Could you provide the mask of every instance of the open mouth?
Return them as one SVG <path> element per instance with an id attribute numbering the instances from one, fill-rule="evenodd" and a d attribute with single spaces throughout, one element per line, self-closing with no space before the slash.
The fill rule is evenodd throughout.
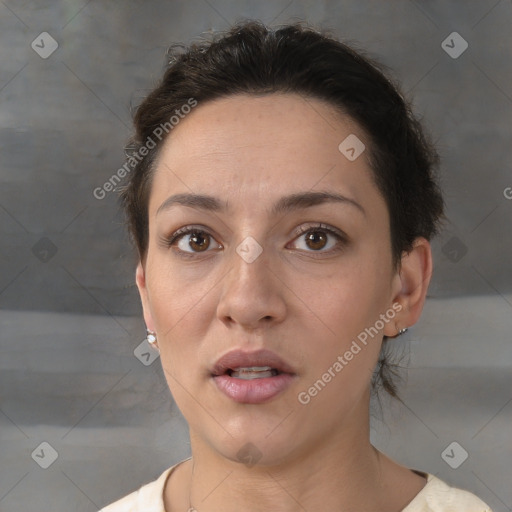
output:
<path id="1" fill-rule="evenodd" d="M 219 391 L 235 402 L 249 404 L 260 404 L 272 400 L 289 387 L 297 377 L 295 369 L 274 352 L 267 350 L 259 350 L 251 352 L 247 352 L 240 350 L 233 350 L 220 358 L 211 368 L 212 381 Z"/>
<path id="2" fill-rule="evenodd" d="M 282 373 L 277 369 L 266 366 L 254 366 L 252 367 L 239 367 L 235 369 L 229 369 L 225 372 L 231 377 L 244 380 L 250 380 L 273 377 Z"/>
<path id="3" fill-rule="evenodd" d="M 273 377 L 282 374 L 295 374 L 294 368 L 273 352 L 268 350 L 259 350 L 252 352 L 246 352 L 239 350 L 233 350 L 222 357 L 215 363 L 211 369 L 211 376 L 217 376 L 226 375 L 238 379 L 249 380 Z"/>

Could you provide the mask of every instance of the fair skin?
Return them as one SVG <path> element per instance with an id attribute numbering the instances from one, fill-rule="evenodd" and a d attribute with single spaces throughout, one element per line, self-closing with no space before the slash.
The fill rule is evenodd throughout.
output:
<path id="1" fill-rule="evenodd" d="M 346 510 L 400 512 L 426 484 L 425 479 L 376 450 L 369 441 L 370 380 L 378 359 L 383 335 L 394 337 L 401 328 L 414 325 L 422 312 L 432 269 L 429 241 L 418 237 L 412 251 L 403 255 L 399 271 L 392 268 L 389 217 L 385 201 L 373 182 L 366 154 L 370 144 L 361 128 L 347 117 L 336 114 L 322 101 L 291 94 L 274 94 L 261 97 L 238 95 L 201 104 L 175 127 L 164 143 L 153 180 L 149 204 L 149 244 L 144 260 L 137 268 L 136 279 L 148 328 L 156 332 L 162 365 L 171 393 L 189 425 L 192 459 L 179 465 L 168 480 L 164 492 L 166 512 L 187 511 L 192 505 L 198 512 Z M 208 372 L 214 362 L 234 347 L 246 351 L 267 347 L 293 366 L 297 373 L 289 387 L 264 404 L 237 403 L 219 391 Z M 304 405 L 297 395 L 311 387 L 364 330 L 396 304 L 402 307 L 320 392 Z M 328 202 L 271 214 L 272 205 L 286 195 L 322 191 L 340 194 L 358 203 L 361 209 L 348 202 Z M 179 193 L 215 196 L 228 209 L 215 211 L 178 203 L 156 212 L 168 197 Z M 355 134 L 368 148 L 355 161 L 349 161 L 337 147 L 350 134 Z M 235 250 L 250 235 L 264 251 L 249 264 Z M 257 448 L 259 458 L 254 465 L 245 465 L 236 453 L 249 442 Z M 180 228 L 191 225 L 203 231 L 202 236 L 187 234 L 169 247 L 164 240 Z M 349 239 L 345 243 L 322 229 L 326 226 L 342 232 Z M 318 233 L 312 243 L 307 234 Z"/>

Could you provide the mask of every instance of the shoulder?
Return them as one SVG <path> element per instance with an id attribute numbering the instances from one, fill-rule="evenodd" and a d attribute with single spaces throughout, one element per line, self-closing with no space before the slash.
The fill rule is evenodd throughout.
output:
<path id="1" fill-rule="evenodd" d="M 172 471 L 179 463 L 167 469 L 155 480 L 142 486 L 137 490 L 110 504 L 100 510 L 99 512 L 137 512 L 141 511 L 148 512 L 165 512 L 163 497 L 163 493 L 166 481 Z"/>
<path id="2" fill-rule="evenodd" d="M 402 512 L 492 512 L 489 506 L 487 505 L 475 495 L 468 491 L 451 486 L 434 475 L 427 473 L 427 484 Z"/>

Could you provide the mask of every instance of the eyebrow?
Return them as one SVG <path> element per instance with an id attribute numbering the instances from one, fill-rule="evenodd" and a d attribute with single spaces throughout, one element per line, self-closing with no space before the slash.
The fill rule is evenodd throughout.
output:
<path id="1" fill-rule="evenodd" d="M 340 194 L 327 191 L 320 191 L 316 192 L 310 192 L 296 193 L 282 197 L 272 206 L 271 215 L 276 215 L 295 210 L 304 209 L 326 203 L 339 203 L 351 205 L 357 208 L 362 214 L 366 216 L 365 210 L 359 203 L 352 199 Z M 170 196 L 161 204 L 156 213 L 157 215 L 161 212 L 167 210 L 176 205 L 180 205 L 208 211 L 219 212 L 224 212 L 230 208 L 228 202 L 222 202 L 218 199 L 212 196 L 200 194 L 183 193 Z"/>

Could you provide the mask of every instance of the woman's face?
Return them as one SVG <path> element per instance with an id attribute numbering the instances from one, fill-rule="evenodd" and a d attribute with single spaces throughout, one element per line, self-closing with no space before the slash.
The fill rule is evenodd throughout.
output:
<path id="1" fill-rule="evenodd" d="M 145 265 L 138 268 L 137 278 L 148 328 L 156 331 L 163 369 L 172 394 L 189 425 L 192 441 L 235 461 L 247 455 L 269 464 L 285 460 L 338 435 L 359 435 L 366 427 L 370 380 L 379 355 L 383 335 L 396 336 L 397 309 L 391 308 L 400 289 L 400 277 L 393 271 L 387 205 L 372 180 L 366 149 L 357 155 L 368 142 L 363 131 L 351 119 L 334 114 L 332 108 L 319 100 L 284 94 L 257 97 L 242 94 L 200 104 L 172 130 L 162 149 L 152 185 L 149 206 L 149 243 Z M 245 361 L 228 358 L 224 366 L 215 368 L 217 360 L 236 349 L 249 358 Z M 261 349 L 272 351 L 288 368 L 265 354 L 258 358 L 253 354 Z M 182 233 L 173 241 L 176 231 L 191 227 L 192 233 Z M 233 367 L 259 367 L 258 371 L 237 370 Z M 276 375 L 264 366 L 288 371 Z M 327 194 L 342 196 L 347 200 L 327 199 Z M 182 202 L 169 199 L 179 194 Z"/>

